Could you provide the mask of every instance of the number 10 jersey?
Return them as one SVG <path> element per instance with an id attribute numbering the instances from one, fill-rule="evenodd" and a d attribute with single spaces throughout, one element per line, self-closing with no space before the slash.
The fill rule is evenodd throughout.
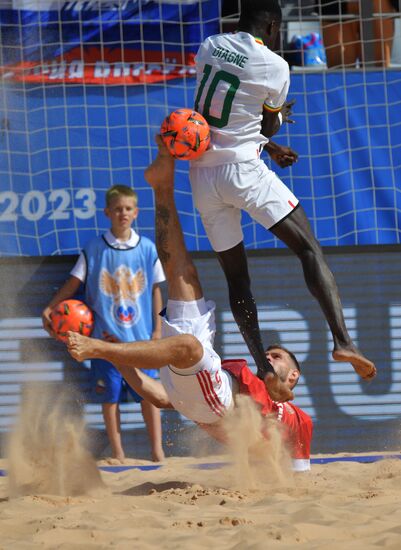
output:
<path id="1" fill-rule="evenodd" d="M 197 72 L 197 87 L 194 109 L 204 115 L 210 126 L 211 132 L 211 146 L 199 159 L 192 161 L 193 166 L 210 166 L 247 161 L 258 158 L 261 148 L 269 141 L 261 133 L 263 108 L 273 111 L 279 111 L 287 96 L 290 81 L 288 64 L 284 59 L 267 48 L 262 41 L 245 32 L 219 34 L 208 37 L 201 45 L 195 59 Z"/>

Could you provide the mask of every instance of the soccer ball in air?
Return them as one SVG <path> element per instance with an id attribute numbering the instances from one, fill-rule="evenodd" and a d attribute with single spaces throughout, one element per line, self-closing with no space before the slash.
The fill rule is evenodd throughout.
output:
<path id="1" fill-rule="evenodd" d="M 76 332 L 89 337 L 93 329 L 94 322 L 93 313 L 85 303 L 79 300 L 69 299 L 61 302 L 52 309 L 51 316 L 51 322 L 52 328 L 56 335 L 57 339 L 63 342 L 66 342 L 67 334 L 68 331 Z"/>
<path id="2" fill-rule="evenodd" d="M 161 126 L 160 134 L 171 155 L 178 159 L 185 160 L 192 160 L 201 156 L 206 150 L 210 142 L 210 131 L 208 123 L 202 115 L 192 109 L 182 108 L 174 111 L 165 118 Z"/>

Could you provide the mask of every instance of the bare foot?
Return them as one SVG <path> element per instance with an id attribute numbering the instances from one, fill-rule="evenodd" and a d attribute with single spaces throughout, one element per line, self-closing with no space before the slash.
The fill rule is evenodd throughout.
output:
<path id="1" fill-rule="evenodd" d="M 280 402 L 288 401 L 294 399 L 294 395 L 292 391 L 280 380 L 278 376 L 273 373 L 269 373 L 265 376 L 264 380 L 267 390 L 272 400 Z"/>
<path id="2" fill-rule="evenodd" d="M 332 356 L 335 361 L 342 362 L 347 362 L 351 363 L 355 371 L 362 379 L 369 380 L 373 379 L 377 373 L 375 365 L 369 360 L 362 355 L 358 350 L 354 349 L 341 348 L 333 350 Z"/>
<path id="3" fill-rule="evenodd" d="M 108 457 L 104 459 L 109 465 L 116 465 L 116 466 L 125 464 L 125 457 L 124 455 L 121 457 L 118 456 L 114 457 Z"/>
<path id="4" fill-rule="evenodd" d="M 173 186 L 174 182 L 174 169 L 175 163 L 174 159 L 164 144 L 160 135 L 156 135 L 156 142 L 158 146 L 158 155 L 145 171 L 144 175 L 146 180 L 153 189 L 155 189 L 169 185 Z"/>
<path id="5" fill-rule="evenodd" d="M 163 449 L 161 449 L 157 451 L 152 451 L 152 461 L 155 462 L 161 462 L 165 460 L 165 455 Z"/>
<path id="6" fill-rule="evenodd" d="M 96 340 L 79 334 L 74 332 L 69 331 L 67 334 L 67 339 L 66 343 L 68 351 L 73 358 L 80 362 L 93 357 L 93 351 L 94 343 Z"/>

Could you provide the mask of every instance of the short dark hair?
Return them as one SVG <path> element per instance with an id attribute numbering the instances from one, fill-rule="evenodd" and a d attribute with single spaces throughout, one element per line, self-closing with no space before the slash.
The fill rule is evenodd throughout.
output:
<path id="1" fill-rule="evenodd" d="M 241 5 L 241 10 L 239 23 L 239 27 L 241 28 L 260 24 L 261 20 L 266 19 L 272 20 L 276 18 L 280 22 L 282 19 L 282 10 L 277 0 L 242 0 Z"/>
<path id="2" fill-rule="evenodd" d="M 114 199 L 114 198 L 123 196 L 128 197 L 132 197 L 135 201 L 135 205 L 137 205 L 138 199 L 138 195 L 136 191 L 129 187 L 125 185 L 121 185 L 117 184 L 108 189 L 105 196 L 106 203 L 106 207 L 110 207 L 111 203 Z"/>
<path id="3" fill-rule="evenodd" d="M 268 346 L 265 351 L 267 352 L 272 350 L 273 349 L 279 349 L 285 352 L 289 355 L 293 362 L 297 370 L 301 373 L 301 369 L 298 361 L 295 355 L 289 350 L 283 346 L 279 344 L 275 344 Z"/>

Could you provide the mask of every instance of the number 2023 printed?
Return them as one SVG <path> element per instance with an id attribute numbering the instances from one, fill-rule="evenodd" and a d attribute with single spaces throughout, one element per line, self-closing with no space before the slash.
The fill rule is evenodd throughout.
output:
<path id="1" fill-rule="evenodd" d="M 5 191 L 0 193 L 0 222 L 9 222 L 17 221 L 20 215 L 29 221 L 35 222 L 40 220 L 44 217 L 49 220 L 68 220 L 72 216 L 79 219 L 88 219 L 94 216 L 96 211 L 96 194 L 94 190 L 90 188 L 82 188 L 71 192 L 65 189 L 56 189 L 47 194 L 45 192 L 34 190 L 29 191 L 23 195 L 18 194 L 12 191 Z"/>

